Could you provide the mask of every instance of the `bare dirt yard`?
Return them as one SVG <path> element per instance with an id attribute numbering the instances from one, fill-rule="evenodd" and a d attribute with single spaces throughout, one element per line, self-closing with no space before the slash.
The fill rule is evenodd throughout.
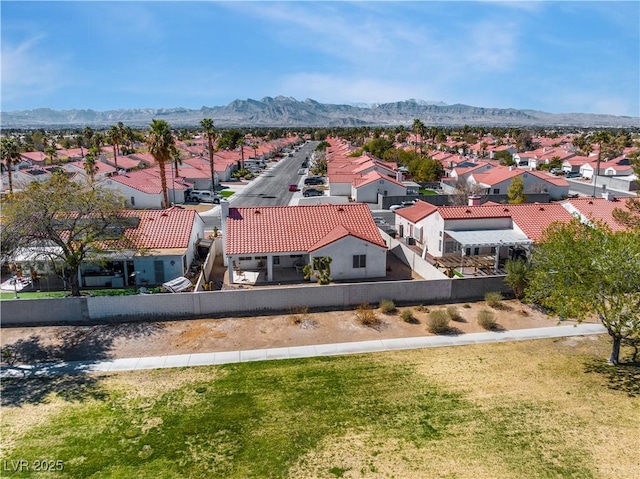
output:
<path id="1" fill-rule="evenodd" d="M 50 326 L 3 328 L 1 342 L 3 348 L 10 347 L 19 363 L 66 360 L 103 359 L 256 349 L 405 337 L 428 336 L 427 322 L 430 311 L 454 307 L 459 314 L 458 321 L 450 321 L 450 327 L 446 334 L 462 334 L 486 331 L 477 322 L 479 310 L 488 309 L 494 312 L 498 331 L 552 326 L 558 324 L 558 319 L 514 300 L 503 301 L 500 309 L 490 309 L 484 301 L 451 305 L 438 305 L 401 307 L 393 314 L 384 314 L 378 309 L 373 310 L 379 322 L 365 326 L 358 321 L 355 310 L 320 312 L 293 311 L 285 314 L 249 317 L 236 317 L 171 321 L 122 323 L 85 326 Z M 411 310 L 413 317 L 408 323 L 401 318 L 402 310 Z"/>

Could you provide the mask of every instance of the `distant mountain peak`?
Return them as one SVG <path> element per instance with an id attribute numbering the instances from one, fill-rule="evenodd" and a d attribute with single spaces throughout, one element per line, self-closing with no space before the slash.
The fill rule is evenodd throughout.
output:
<path id="1" fill-rule="evenodd" d="M 334 127 L 411 125 L 414 119 L 421 119 L 426 125 L 447 126 L 458 126 L 462 125 L 522 127 L 554 126 L 605 127 L 640 128 L 640 118 L 577 113 L 554 114 L 531 110 L 477 107 L 461 104 L 449 105 L 440 101 L 427 101 L 416 99 L 386 103 L 327 104 L 308 98 L 301 102 L 292 97 L 279 95 L 274 98 L 267 96 L 261 99 L 234 100 L 225 106 L 204 107 L 194 110 L 180 107 L 174 108 L 142 108 L 99 111 L 88 109 L 65 110 L 61 111 L 45 108 L 23 111 L 0 112 L 0 123 L 3 129 L 16 128 L 107 127 L 121 121 L 128 126 L 147 127 L 154 117 L 160 116 L 175 127 L 198 125 L 203 118 L 208 117 L 214 120 L 217 127 Z"/>

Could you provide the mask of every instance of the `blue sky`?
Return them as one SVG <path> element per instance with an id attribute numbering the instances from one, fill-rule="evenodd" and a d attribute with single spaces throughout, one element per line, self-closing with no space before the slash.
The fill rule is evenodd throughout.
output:
<path id="1" fill-rule="evenodd" d="M 534 109 L 550 112 L 580 112 L 640 116 L 640 2 L 506 2 L 484 1 L 462 2 L 305 2 L 38 2 L 1 1 L 1 110 L 8 111 L 47 107 L 55 109 L 91 108 L 98 109 L 222 106 L 236 99 L 290 96 L 302 101 L 308 97 L 324 103 L 393 102 L 412 98 L 487 107 Z"/>

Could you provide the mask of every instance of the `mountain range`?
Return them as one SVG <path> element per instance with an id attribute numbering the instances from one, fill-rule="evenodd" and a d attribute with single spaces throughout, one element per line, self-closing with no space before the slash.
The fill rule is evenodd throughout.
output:
<path id="1" fill-rule="evenodd" d="M 412 99 L 390 103 L 362 104 L 323 104 L 311 99 L 299 101 L 291 97 L 278 96 L 259 99 L 235 100 L 225 106 L 203 107 L 199 109 L 171 108 L 124 109 L 103 111 L 89 109 L 55 110 L 44 108 L 31 110 L 0 112 L 0 122 L 2 128 L 67 127 L 104 127 L 120 122 L 133 127 L 147 127 L 152 119 L 164 119 L 173 126 L 195 126 L 204 118 L 212 118 L 218 127 L 335 127 L 411 125 L 414 119 L 419 118 L 428 126 L 455 126 L 459 125 L 523 127 L 544 126 L 613 127 L 640 128 L 640 118 L 636 117 L 581 113 L 552 113 L 523 109 L 486 108 L 459 104 L 448 105 L 442 102 L 425 101 Z"/>

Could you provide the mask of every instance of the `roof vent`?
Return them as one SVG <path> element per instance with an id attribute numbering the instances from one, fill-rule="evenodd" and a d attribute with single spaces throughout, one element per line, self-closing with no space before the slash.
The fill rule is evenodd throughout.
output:
<path id="1" fill-rule="evenodd" d="M 162 217 L 166 217 L 169 215 L 165 212 L 167 211 L 163 211 L 161 214 Z"/>
<path id="2" fill-rule="evenodd" d="M 253 213 L 256 214 L 261 214 L 260 210 L 257 210 Z"/>
<path id="3" fill-rule="evenodd" d="M 539 208 L 540 211 L 544 211 L 546 209 L 542 206 L 540 207 Z"/>
<path id="4" fill-rule="evenodd" d="M 343 207 L 339 207 L 338 206 L 337 211 L 341 212 L 345 211 Z"/>
<path id="5" fill-rule="evenodd" d="M 470 209 L 466 209 L 465 212 L 466 213 L 470 214 L 471 212 L 471 210 Z"/>
<path id="6" fill-rule="evenodd" d="M 509 212 L 509 209 L 508 208 L 504 208 L 503 212 L 504 211 L 505 212 Z"/>
<path id="7" fill-rule="evenodd" d="M 592 202 L 594 201 L 590 200 L 589 199 L 588 204 L 592 205 L 594 203 Z"/>

